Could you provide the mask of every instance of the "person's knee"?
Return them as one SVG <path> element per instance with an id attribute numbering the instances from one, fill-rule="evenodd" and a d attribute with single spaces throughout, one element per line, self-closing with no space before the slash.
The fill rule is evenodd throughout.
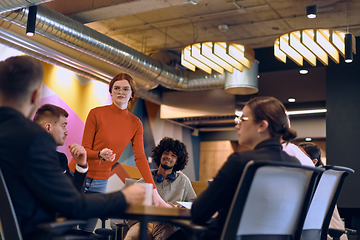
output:
<path id="1" fill-rule="evenodd" d="M 137 240 L 139 239 L 140 223 L 136 223 L 130 227 L 124 239 L 125 240 Z M 147 238 L 148 240 L 152 240 L 151 230 L 150 232 L 149 228 L 149 224 L 147 227 Z"/>
<path id="2" fill-rule="evenodd" d="M 139 236 L 139 231 L 140 227 L 139 223 L 135 223 L 137 224 L 132 225 L 127 232 L 125 237 L 124 240 L 138 240 Z"/>
<path id="3" fill-rule="evenodd" d="M 177 230 L 173 225 L 169 224 L 155 224 L 153 225 L 152 234 L 154 239 L 157 240 L 164 240 L 168 238 L 171 235 Z"/>

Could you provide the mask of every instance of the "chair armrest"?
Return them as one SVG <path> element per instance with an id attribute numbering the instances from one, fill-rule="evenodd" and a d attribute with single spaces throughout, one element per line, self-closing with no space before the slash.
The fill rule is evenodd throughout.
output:
<path id="1" fill-rule="evenodd" d="M 357 234 L 357 230 L 352 229 L 348 228 L 345 228 L 345 233 L 348 235 L 356 235 Z"/>
<path id="2" fill-rule="evenodd" d="M 346 233 L 346 231 L 341 229 L 330 229 L 329 227 L 328 232 L 328 234 L 335 240 L 339 240 L 341 236 L 345 233 Z"/>
<path id="3" fill-rule="evenodd" d="M 187 236 L 188 238 L 193 240 L 198 239 L 202 239 L 202 237 L 207 229 L 208 229 L 207 226 L 200 225 L 192 223 L 190 220 L 172 220 L 168 222 L 170 223 L 181 228 Z"/>
<path id="4" fill-rule="evenodd" d="M 68 231 L 78 226 L 76 225 L 83 224 L 87 224 L 87 221 L 81 220 L 65 220 L 67 221 L 55 222 L 45 223 L 39 224 L 38 223 L 37 228 L 42 230 L 48 233 L 49 235 L 56 236 L 62 235 Z"/>
<path id="5" fill-rule="evenodd" d="M 115 236 L 116 232 L 117 231 L 113 229 L 103 228 L 99 228 L 95 230 L 95 234 L 97 235 L 104 236 Z"/>
<path id="6" fill-rule="evenodd" d="M 127 226 L 128 226 L 128 224 L 124 222 L 114 222 L 113 225 L 117 227 L 116 228 L 120 227 L 121 228 Z"/>

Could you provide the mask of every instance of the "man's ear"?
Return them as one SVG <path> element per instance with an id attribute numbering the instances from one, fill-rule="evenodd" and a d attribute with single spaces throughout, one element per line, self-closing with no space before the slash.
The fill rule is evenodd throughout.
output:
<path id="1" fill-rule="evenodd" d="M 262 120 L 260 123 L 258 130 L 259 134 L 261 132 L 263 132 L 267 130 L 269 125 L 267 121 L 266 120 Z"/>
<path id="2" fill-rule="evenodd" d="M 313 162 L 315 166 L 316 166 L 316 165 L 318 161 L 319 160 L 315 158 L 311 160 L 313 161 Z"/>
<path id="3" fill-rule="evenodd" d="M 44 125 L 44 129 L 48 132 L 52 131 L 51 130 L 51 124 L 49 123 L 47 123 Z"/>
<path id="4" fill-rule="evenodd" d="M 35 104 L 39 93 L 39 89 L 35 89 L 32 94 L 31 97 L 31 104 Z"/>

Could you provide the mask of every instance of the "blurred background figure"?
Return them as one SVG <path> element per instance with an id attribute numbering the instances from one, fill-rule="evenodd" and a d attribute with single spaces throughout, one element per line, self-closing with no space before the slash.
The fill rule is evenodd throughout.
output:
<path id="1" fill-rule="evenodd" d="M 298 145 L 304 152 L 304 153 L 310 157 L 316 167 L 320 167 L 324 166 L 323 162 L 321 160 L 321 151 L 319 147 L 315 144 L 311 142 L 302 142 Z M 329 228 L 334 229 L 338 229 L 345 230 L 344 222 L 343 222 L 341 218 L 336 204 L 334 210 L 329 226 Z M 344 234 L 339 238 L 342 240 L 347 240 L 348 238 L 346 234 Z M 333 239 L 329 236 L 328 234 L 328 239 Z"/>
<path id="2" fill-rule="evenodd" d="M 311 142 L 301 142 L 298 146 L 303 149 L 306 154 L 310 157 L 316 167 L 320 167 L 325 165 L 323 163 L 321 160 L 321 151 L 319 147 L 315 144 Z"/>

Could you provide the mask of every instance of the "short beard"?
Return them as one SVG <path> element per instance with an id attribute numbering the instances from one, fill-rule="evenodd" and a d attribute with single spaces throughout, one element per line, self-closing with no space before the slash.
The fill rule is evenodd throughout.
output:
<path id="1" fill-rule="evenodd" d="M 161 167 L 166 170 L 172 169 L 174 167 L 167 166 L 169 165 L 161 164 Z"/>

